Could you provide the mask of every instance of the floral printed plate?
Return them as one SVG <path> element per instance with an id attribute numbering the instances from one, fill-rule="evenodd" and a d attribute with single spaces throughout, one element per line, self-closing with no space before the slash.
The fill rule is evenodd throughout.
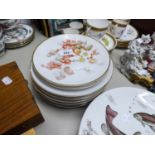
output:
<path id="1" fill-rule="evenodd" d="M 3 29 L 4 31 L 8 31 L 15 28 L 19 22 L 19 19 L 6 19 L 4 20 L 0 20 L 0 25 Z"/>
<path id="2" fill-rule="evenodd" d="M 4 41 L 7 46 L 14 46 L 14 45 L 22 43 L 29 40 L 33 36 L 34 32 L 33 28 L 30 26 L 22 24 L 19 24 L 15 29 L 8 31 L 5 32 L 4 37 Z"/>
<path id="3" fill-rule="evenodd" d="M 33 66 L 38 75 L 44 79 L 46 81 L 60 88 L 64 87 L 69 88 L 81 87 L 81 88 L 91 84 L 95 82 L 101 78 L 106 72 L 109 66 L 109 55 L 107 51 L 101 43 L 89 37 L 81 35 L 75 34 L 68 34 L 64 35 L 61 35 L 53 37 L 45 41 L 40 45 L 37 48 L 34 53 L 33 58 Z"/>
<path id="4" fill-rule="evenodd" d="M 117 135 L 123 135 L 130 134 L 128 135 L 149 134 L 155 134 L 155 95 L 145 90 L 140 89 L 132 87 L 124 87 L 120 88 L 116 88 L 103 93 L 99 96 L 90 104 L 85 113 L 82 119 L 79 131 L 79 134 L 105 134 L 110 135 L 108 134 Z"/>

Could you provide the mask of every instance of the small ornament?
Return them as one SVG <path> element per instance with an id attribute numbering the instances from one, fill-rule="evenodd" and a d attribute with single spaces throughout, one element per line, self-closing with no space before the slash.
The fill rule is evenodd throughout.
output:
<path id="1" fill-rule="evenodd" d="M 128 49 L 120 59 L 122 65 L 120 69 L 122 73 L 128 77 L 129 79 L 135 83 L 141 83 L 147 87 L 152 87 L 155 80 L 154 76 L 155 68 L 155 32 L 152 36 L 148 35 L 142 35 L 142 37 L 134 40 L 129 43 L 129 45 Z"/>

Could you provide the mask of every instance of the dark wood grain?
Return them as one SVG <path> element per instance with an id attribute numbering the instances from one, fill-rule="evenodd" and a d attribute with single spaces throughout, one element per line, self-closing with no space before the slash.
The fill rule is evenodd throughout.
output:
<path id="1" fill-rule="evenodd" d="M 44 120 L 36 103 L 27 85 L 27 83 L 24 78 L 17 65 L 14 61 L 10 63 L 2 66 L 0 66 L 0 134 L 20 134 L 28 130 L 29 129 L 34 127 L 40 123 Z M 10 85 L 5 85 L 1 80 L 8 75 L 13 81 Z"/>

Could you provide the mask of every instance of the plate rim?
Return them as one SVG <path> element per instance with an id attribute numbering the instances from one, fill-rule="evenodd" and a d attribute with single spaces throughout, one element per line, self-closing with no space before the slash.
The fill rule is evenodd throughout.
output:
<path id="1" fill-rule="evenodd" d="M 99 89 L 101 90 L 104 86 L 105 88 L 106 84 L 108 84 L 111 79 L 113 74 L 114 66 L 112 60 L 110 61 L 111 63 L 109 64 L 111 64 L 110 68 L 111 66 L 111 71 L 110 71 L 109 72 L 110 75 L 109 76 L 108 81 Z M 93 94 L 95 92 L 92 92 L 88 94 L 84 93 L 84 96 L 83 94 L 81 95 L 77 95 L 79 96 L 75 95 L 64 95 L 67 97 L 80 97 Z M 35 81 L 33 78 L 32 72 L 32 68 L 30 72 L 31 74 L 31 78 Z M 54 94 L 58 95 L 58 94 L 51 92 Z M 79 92 L 81 91 L 79 90 L 78 90 Z M 47 92 L 51 93 L 48 91 L 47 91 Z M 43 83 L 42 80 L 41 82 Z M 65 90 L 60 90 L 63 91 Z M 109 70 L 110 70 L 110 69 L 109 67 Z M 46 85 L 45 83 L 44 85 Z M 54 89 L 56 89 L 55 87 Z M 61 96 L 60 94 L 59 96 Z M 107 73 L 108 73 L 108 72 L 107 71 Z M 33 72 L 33 74 L 34 74 L 34 73 Z M 36 76 L 36 75 L 35 74 L 35 76 Z M 37 78 L 38 78 L 38 77 L 37 76 Z"/>
<path id="2" fill-rule="evenodd" d="M 122 40 L 118 38 L 116 38 L 119 45 L 119 43 L 128 43 L 133 40 L 135 40 L 133 39 L 131 40 Z M 131 27 L 135 30 L 135 31 L 137 34 L 136 38 L 134 38 L 136 39 L 139 35 L 139 33 L 137 29 L 133 26 L 129 24 L 127 25 Z"/>
<path id="3" fill-rule="evenodd" d="M 112 38 L 114 42 L 114 46 L 108 50 L 105 45 L 104 45 L 107 50 L 110 51 L 114 50 L 116 48 L 117 44 L 118 41 L 117 41 L 116 37 L 109 32 L 107 32 L 109 31 L 105 32 L 105 34 Z M 100 39 L 100 40 L 102 44 L 102 38 L 105 36 L 103 35 Z"/>
<path id="4" fill-rule="evenodd" d="M 93 99 L 92 101 L 88 106 L 84 113 L 83 114 L 82 119 L 81 117 L 80 125 L 78 131 L 78 135 L 84 135 L 82 134 L 81 133 L 82 129 L 82 125 L 84 121 L 84 118 L 86 114 L 90 108 L 90 106 L 92 106 L 94 104 L 96 103 L 93 103 L 96 99 L 102 96 L 103 94 L 108 93 L 110 93 L 108 92 L 115 90 L 113 91 L 118 90 L 123 88 L 124 90 L 125 88 L 130 89 L 128 88 L 133 89 L 135 89 L 140 90 L 146 92 L 150 92 L 148 93 L 155 95 L 155 94 L 153 94 L 153 93 L 148 91 L 148 90 L 136 87 L 128 86 L 121 86 L 123 87 L 118 87 L 109 89 L 99 95 L 95 98 L 94 97 L 94 101 Z M 104 134 L 102 135 L 107 135 L 105 134 Z"/>

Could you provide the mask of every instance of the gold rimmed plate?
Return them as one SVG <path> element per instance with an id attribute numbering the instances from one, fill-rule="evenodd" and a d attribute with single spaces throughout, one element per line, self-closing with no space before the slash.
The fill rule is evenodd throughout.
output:
<path id="1" fill-rule="evenodd" d="M 154 116 L 155 104 L 154 99 L 155 101 L 155 95 L 152 93 L 148 91 L 142 89 L 131 87 L 119 87 L 121 88 L 117 88 L 109 90 L 103 93 L 96 98 L 91 102 L 82 118 L 79 130 L 79 134 L 94 134 L 103 135 L 101 134 L 108 135 L 131 135 L 144 134 L 144 135 L 151 134 L 149 135 L 155 134 L 154 125 L 155 127 L 155 121 L 154 123 L 155 118 Z M 95 116 L 94 118 L 94 114 L 95 112 Z"/>
<path id="2" fill-rule="evenodd" d="M 57 96 L 53 94 L 49 94 L 49 93 L 43 90 L 34 83 L 36 82 L 32 82 L 33 85 L 35 89 L 49 98 L 58 100 L 59 101 L 65 102 L 73 104 L 74 102 L 74 105 L 76 101 L 76 103 L 80 101 L 81 102 L 82 101 L 86 101 L 90 100 L 94 98 L 104 90 L 104 86 L 102 89 L 98 90 L 92 95 L 79 97 L 75 98 L 76 97 L 70 97 L 66 98 L 68 97 Z"/>
<path id="3" fill-rule="evenodd" d="M 119 39 L 118 37 L 117 40 L 117 47 L 121 47 L 126 48 L 128 47 L 129 42 L 137 38 L 138 36 L 138 30 L 137 32 L 136 28 L 132 27 L 134 26 L 128 25 L 127 26 L 125 30 Z"/>
<path id="4" fill-rule="evenodd" d="M 102 44 L 94 39 L 86 36 L 74 34 L 67 34 L 65 35 L 59 35 L 51 38 L 45 41 L 40 45 L 38 46 L 33 55 L 33 59 L 32 61 L 35 72 L 41 77 L 49 83 L 57 87 L 62 88 L 66 88 L 71 90 L 75 89 L 75 87 L 83 89 L 92 84 L 101 78 L 106 72 L 109 66 L 110 59 L 108 52 Z"/>
<path id="5" fill-rule="evenodd" d="M 112 51 L 114 48 L 115 50 L 115 48 L 117 45 L 117 41 L 115 37 L 110 33 L 109 32 L 105 32 L 105 33 L 100 39 L 101 42 L 105 47 L 108 51 Z"/>
<path id="6" fill-rule="evenodd" d="M 31 26 L 22 24 L 19 24 L 15 29 L 5 32 L 4 37 L 4 41 L 6 45 L 6 47 L 13 47 L 13 48 L 17 46 L 18 48 L 18 46 L 22 46 L 31 41 L 32 41 L 32 39 L 34 36 L 34 30 Z"/>
<path id="7" fill-rule="evenodd" d="M 34 37 L 33 35 L 33 37 L 26 41 L 18 43 L 19 44 L 6 45 L 6 48 L 9 49 L 19 48 L 25 46 L 29 44 L 33 41 Z"/>
<path id="8" fill-rule="evenodd" d="M 39 88 L 45 92 L 49 93 L 47 94 L 52 94 L 58 97 L 71 98 L 75 98 L 89 96 L 93 95 L 94 93 L 102 89 L 110 80 L 112 76 L 113 70 L 113 65 L 111 61 L 110 65 L 111 64 L 109 69 L 108 70 L 108 71 L 100 83 L 92 87 L 87 89 L 74 91 L 68 90 L 64 91 L 66 90 L 57 89 L 53 87 L 50 86 L 39 79 L 33 70 L 33 68 L 31 68 L 31 75 L 32 79 Z"/>

